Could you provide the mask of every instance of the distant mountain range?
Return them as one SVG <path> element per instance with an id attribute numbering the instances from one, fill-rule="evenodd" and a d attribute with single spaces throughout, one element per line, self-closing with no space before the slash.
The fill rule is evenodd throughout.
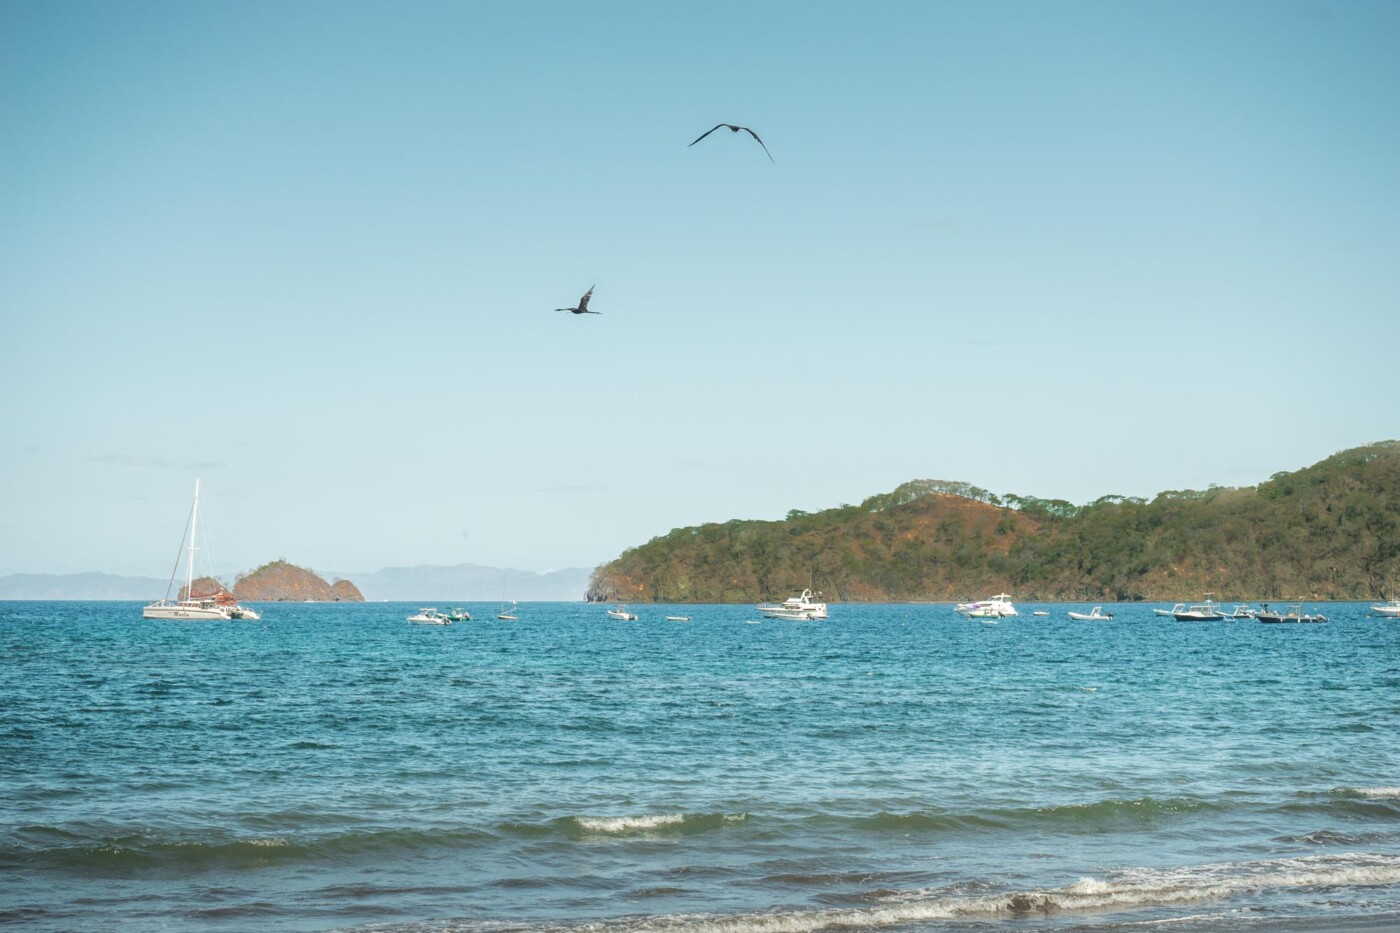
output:
<path id="1" fill-rule="evenodd" d="M 524 601 L 582 601 L 592 568 L 572 568 L 546 573 L 461 564 L 453 566 L 421 566 L 388 568 L 370 573 L 323 573 L 329 580 L 346 579 L 354 583 L 367 601 L 497 601 L 503 598 Z M 18 573 L 0 576 L 0 600 L 152 600 L 165 595 L 168 580 L 89 572 L 73 574 Z"/>
<path id="2" fill-rule="evenodd" d="M 154 578 L 113 575 L 97 571 L 73 574 L 18 573 L 0 576 L 0 600 L 68 600 L 91 601 L 120 600 L 153 600 L 165 594 L 168 581 Z"/>
<path id="3" fill-rule="evenodd" d="M 419 600 L 460 601 L 498 601 L 502 599 L 524 601 L 582 601 L 593 568 L 570 568 L 546 573 L 463 564 L 452 566 L 421 566 L 386 568 L 376 572 L 326 575 L 352 580 L 367 601 L 415 601 Z"/>

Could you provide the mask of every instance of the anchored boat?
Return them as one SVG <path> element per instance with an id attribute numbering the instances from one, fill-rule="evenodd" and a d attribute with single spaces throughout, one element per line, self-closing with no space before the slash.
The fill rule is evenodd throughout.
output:
<path id="1" fill-rule="evenodd" d="M 799 596 L 790 597 L 780 604 L 767 603 L 758 605 L 756 609 L 766 618 L 804 621 L 828 618 L 827 603 L 813 601 L 811 589 L 804 589 Z"/>

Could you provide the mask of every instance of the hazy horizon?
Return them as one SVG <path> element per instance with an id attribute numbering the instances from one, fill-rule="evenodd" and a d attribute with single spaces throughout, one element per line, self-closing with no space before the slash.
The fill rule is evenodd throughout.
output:
<path id="1" fill-rule="evenodd" d="M 0 201 L 8 221 L 0 230 L 0 389 L 10 401 L 0 442 L 0 573 L 93 571 L 167 578 L 198 475 L 212 566 L 252 567 L 279 556 L 309 568 L 479 564 L 530 569 L 593 567 L 676 527 L 834 508 L 924 477 L 1073 502 L 1258 481 L 1400 433 L 1391 373 L 1400 331 L 1400 6 L 1392 3 L 1073 4 L 971 3 L 459 4 L 152 2 L 77 5 L 13 0 L 0 6 Z M 699 134 L 722 121 L 756 129 L 774 161 L 746 134 Z M 594 283 L 593 316 L 560 314 Z"/>

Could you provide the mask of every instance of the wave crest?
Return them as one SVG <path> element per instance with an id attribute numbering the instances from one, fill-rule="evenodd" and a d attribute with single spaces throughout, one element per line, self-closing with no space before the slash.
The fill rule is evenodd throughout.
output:
<path id="1" fill-rule="evenodd" d="M 724 824 L 741 822 L 747 819 L 747 814 L 689 814 L 681 812 L 672 813 L 601 817 L 597 816 L 580 816 L 565 818 L 583 834 L 610 835 L 649 834 L 668 831 L 695 832 L 716 828 Z"/>
<path id="2" fill-rule="evenodd" d="M 651 931 L 658 933 L 817 933 L 828 930 L 878 929 L 948 919 L 987 920 L 1069 912 L 1114 910 L 1173 905 L 1220 899 L 1259 888 L 1389 885 L 1400 884 L 1400 856 L 1356 855 L 1315 856 L 1247 863 L 1228 863 L 1167 870 L 1145 869 L 1117 872 L 1103 878 L 1082 878 L 1062 888 L 975 896 L 951 896 L 942 891 L 890 892 L 890 903 L 875 907 L 780 911 L 741 915 L 677 915 L 639 918 L 582 925 L 582 931 L 620 930 Z"/>

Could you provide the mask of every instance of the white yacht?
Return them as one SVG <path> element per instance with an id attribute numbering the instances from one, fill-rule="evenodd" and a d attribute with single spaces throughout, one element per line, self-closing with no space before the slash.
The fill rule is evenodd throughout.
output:
<path id="1" fill-rule="evenodd" d="M 811 589 L 804 589 L 799 596 L 790 597 L 780 604 L 768 603 L 758 605 L 755 609 L 766 618 L 804 621 L 820 619 L 827 619 L 827 603 L 813 601 Z"/>
<path id="2" fill-rule="evenodd" d="M 1370 608 L 1373 613 L 1382 617 L 1395 618 L 1400 618 L 1400 599 L 1392 599 L 1388 603 L 1376 605 L 1372 605 Z"/>
<path id="3" fill-rule="evenodd" d="M 242 620 L 255 621 L 260 618 L 256 611 L 239 606 L 235 597 L 225 590 L 213 596 L 197 597 L 193 589 L 199 492 L 200 482 L 197 478 L 188 529 L 187 581 L 184 590 L 185 598 L 172 602 L 169 597 L 178 567 L 178 559 L 169 581 L 165 597 L 145 606 L 143 610 L 143 619 L 194 620 Z M 183 537 L 180 548 L 184 550 L 185 541 Z"/>
<path id="4" fill-rule="evenodd" d="M 453 620 L 445 614 L 433 607 L 421 608 L 419 613 L 407 618 L 407 622 L 420 624 L 451 625 Z"/>
<path id="5" fill-rule="evenodd" d="M 954 612 L 969 618 L 999 618 L 1016 616 L 1018 614 L 1008 594 L 1003 593 L 994 596 L 987 600 L 954 605 Z"/>

